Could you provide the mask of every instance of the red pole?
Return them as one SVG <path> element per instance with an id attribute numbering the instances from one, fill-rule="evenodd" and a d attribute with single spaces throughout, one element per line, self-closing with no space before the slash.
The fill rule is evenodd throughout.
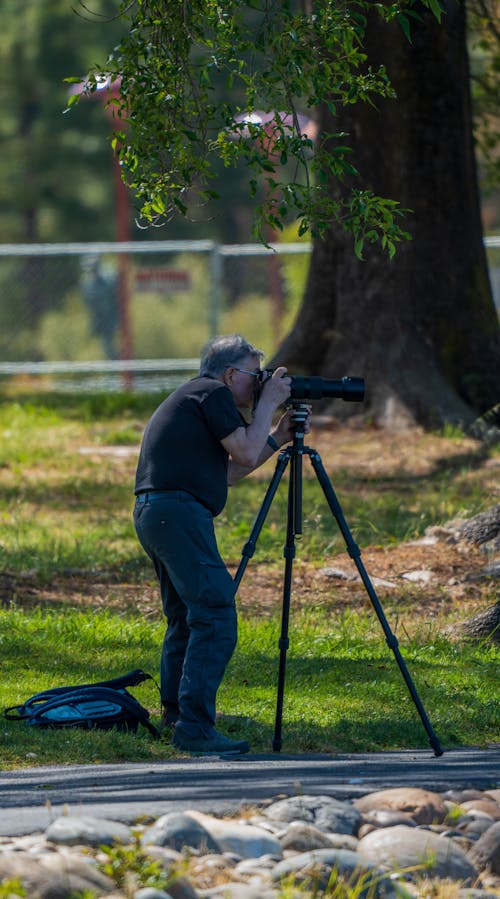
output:
<path id="1" fill-rule="evenodd" d="M 117 262 L 118 272 L 118 291 L 117 295 L 119 328 L 119 356 L 121 360 L 127 361 L 131 359 L 133 352 L 130 313 L 129 259 L 127 254 L 119 253 Z M 113 154 L 113 166 L 115 182 L 116 226 L 118 242 L 128 242 L 130 239 L 128 194 L 127 189 L 121 177 L 121 170 L 119 160 L 116 154 Z M 132 389 L 132 375 L 130 371 L 123 371 L 124 389 Z"/>

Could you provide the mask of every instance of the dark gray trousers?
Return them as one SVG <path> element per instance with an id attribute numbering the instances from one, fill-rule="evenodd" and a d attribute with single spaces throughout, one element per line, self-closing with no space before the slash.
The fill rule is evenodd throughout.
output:
<path id="1" fill-rule="evenodd" d="M 167 622 L 161 661 L 161 695 L 163 706 L 179 710 L 179 723 L 184 731 L 193 737 L 209 737 L 214 731 L 216 708 L 216 694 L 237 642 L 237 621 L 235 603 L 235 585 L 218 551 L 211 513 L 185 491 L 173 491 L 166 493 L 152 493 L 138 497 L 134 509 L 134 523 L 140 543 L 152 561 L 159 580 L 163 607 Z"/>

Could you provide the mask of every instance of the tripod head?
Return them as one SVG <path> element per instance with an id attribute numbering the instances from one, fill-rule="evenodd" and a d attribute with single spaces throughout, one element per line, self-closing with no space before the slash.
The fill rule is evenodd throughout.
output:
<path id="1" fill-rule="evenodd" d="M 292 417 L 294 425 L 299 425 L 304 424 L 310 412 L 311 408 L 310 406 L 304 403 L 300 402 L 291 402 L 288 407 L 292 412 Z"/>
<path id="2" fill-rule="evenodd" d="M 292 420 L 294 431 L 294 440 L 301 439 L 305 436 L 305 430 L 304 426 L 310 414 L 311 406 L 305 403 L 299 402 L 291 402 L 287 407 L 292 413 Z"/>

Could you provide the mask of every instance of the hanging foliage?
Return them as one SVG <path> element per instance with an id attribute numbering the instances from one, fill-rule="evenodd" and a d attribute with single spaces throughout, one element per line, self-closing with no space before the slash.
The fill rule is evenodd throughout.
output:
<path id="1" fill-rule="evenodd" d="M 364 243 L 380 241 L 391 257 L 398 242 L 408 236 L 398 224 L 402 211 L 395 200 L 376 196 L 363 188 L 362 178 L 346 200 L 335 199 L 327 189 L 332 177 L 358 176 L 347 133 L 314 134 L 315 109 L 325 102 L 333 114 L 342 106 L 394 96 L 384 65 L 374 69 L 368 63 L 364 47 L 366 14 L 375 8 L 384 21 L 396 20 L 410 41 L 412 20 L 424 6 L 430 8 L 439 20 L 442 12 L 440 0 L 401 0 L 397 2 L 318 0 L 138 0 L 121 3 L 118 14 L 128 22 L 128 32 L 109 60 L 89 73 L 83 92 L 92 93 L 114 84 L 109 101 L 117 119 L 112 143 L 121 161 L 124 179 L 139 200 L 142 216 L 150 223 L 164 222 L 176 212 L 189 216 L 195 206 L 218 198 L 213 185 L 216 165 L 233 166 L 243 159 L 248 173 L 249 192 L 256 202 L 256 233 L 262 238 L 266 226 L 279 230 L 292 218 L 299 219 L 299 233 L 324 234 L 335 222 L 352 232 L 358 257 L 362 255 Z"/>

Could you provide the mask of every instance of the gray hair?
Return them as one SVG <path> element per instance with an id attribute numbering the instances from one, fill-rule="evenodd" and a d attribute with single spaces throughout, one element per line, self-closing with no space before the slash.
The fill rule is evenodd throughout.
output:
<path id="1" fill-rule="evenodd" d="M 254 347 L 239 334 L 218 336 L 210 340 L 204 347 L 202 351 L 199 372 L 200 376 L 220 377 L 227 368 L 234 366 L 250 354 L 261 358 L 265 355 L 263 351 Z"/>

